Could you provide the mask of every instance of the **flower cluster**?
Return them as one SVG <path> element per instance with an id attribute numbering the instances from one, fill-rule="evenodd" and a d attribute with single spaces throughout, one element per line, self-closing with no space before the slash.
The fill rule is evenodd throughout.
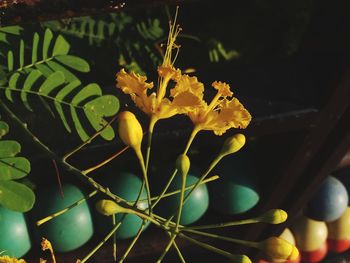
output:
<path id="1" fill-rule="evenodd" d="M 159 120 L 169 118 L 177 114 L 185 114 L 190 118 L 194 125 L 196 130 L 211 130 L 217 135 L 221 135 L 231 128 L 246 128 L 251 120 L 251 116 L 238 99 L 234 97 L 229 85 L 223 82 L 215 81 L 212 84 L 213 88 L 217 90 L 216 94 L 208 104 L 204 99 L 204 87 L 203 83 L 199 82 L 195 76 L 190 76 L 186 74 L 182 74 L 181 70 L 174 67 L 172 57 L 173 48 L 178 50 L 179 46 L 175 44 L 175 40 L 181 29 L 177 26 L 170 24 L 170 30 L 167 47 L 162 65 L 158 66 L 158 71 L 159 79 L 157 88 L 155 88 L 153 82 L 147 82 L 147 77 L 132 72 L 128 73 L 123 69 L 116 74 L 117 87 L 121 89 L 125 94 L 129 94 L 138 108 L 148 115 L 149 115 L 153 124 Z M 175 83 L 174 87 L 169 88 L 171 80 Z"/>

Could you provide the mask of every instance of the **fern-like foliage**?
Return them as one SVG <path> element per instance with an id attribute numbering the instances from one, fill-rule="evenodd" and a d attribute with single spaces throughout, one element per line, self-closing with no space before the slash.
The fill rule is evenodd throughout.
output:
<path id="1" fill-rule="evenodd" d="M 35 201 L 35 196 L 32 190 L 25 185 L 16 180 L 26 177 L 30 172 L 31 167 L 28 159 L 16 156 L 21 150 L 21 145 L 17 141 L 11 140 L 2 140 L 2 137 L 6 135 L 9 131 L 9 127 L 7 123 L 3 121 L 0 121 L 0 205 L 12 210 L 21 212 L 25 212 L 31 209 Z"/>
<path id="2" fill-rule="evenodd" d="M 47 76 L 53 72 L 58 70 L 64 72 L 67 80 L 71 81 L 78 78 L 73 74 L 71 70 L 83 72 L 89 72 L 90 68 L 88 63 L 84 59 L 69 54 L 70 49 L 70 45 L 61 34 L 55 38 L 51 30 L 47 29 L 41 41 L 39 33 L 34 33 L 31 45 L 31 56 L 25 57 L 25 43 L 23 39 L 20 39 L 19 43 L 18 50 L 9 50 L 7 53 L 7 68 L 9 73 L 16 72 L 27 72 L 33 68 L 37 69 Z M 14 54 L 18 54 L 16 58 Z"/>
<path id="3" fill-rule="evenodd" d="M 111 45 L 118 50 L 118 59 L 119 65 L 128 69 L 141 73 L 147 68 L 153 68 L 160 64 L 162 57 L 160 50 L 157 45 L 160 40 L 164 40 L 164 31 L 158 18 L 150 18 L 136 22 L 135 18 L 122 12 L 118 13 L 112 13 L 105 16 L 97 17 L 83 17 L 71 19 L 67 22 L 57 21 L 43 22 L 42 26 L 58 32 L 64 35 L 88 41 L 89 44 L 98 46 L 107 45 Z"/>
<path id="4" fill-rule="evenodd" d="M 0 90 L 4 91 L 6 97 L 10 102 L 21 101 L 28 110 L 33 111 L 34 97 L 38 97 L 43 106 L 54 116 L 58 116 L 67 130 L 71 133 L 74 127 L 79 136 L 83 140 L 87 140 L 91 135 L 108 123 L 104 118 L 116 114 L 119 109 L 119 101 L 114 95 L 103 95 L 100 87 L 96 84 L 82 85 L 81 81 L 74 75 L 73 71 L 86 72 L 90 70 L 89 64 L 82 58 L 69 54 L 70 49 L 70 45 L 66 39 L 61 35 L 55 37 L 50 29 L 46 29 L 42 40 L 39 33 L 34 33 L 30 53 L 26 52 L 25 41 L 20 38 L 18 48 L 8 50 L 5 65 L 0 66 L 0 77 L 4 76 L 0 82 Z M 111 127 L 107 127 L 100 135 L 105 139 L 110 140 L 114 138 L 114 131 Z"/>
<path id="5" fill-rule="evenodd" d="M 117 98 L 112 95 L 102 95 L 102 91 L 98 84 L 93 83 L 84 87 L 79 80 L 75 80 L 68 82 L 63 72 L 57 71 L 51 74 L 47 77 L 42 74 L 39 70 L 35 69 L 28 74 L 22 74 L 17 72 L 12 75 L 9 82 L 9 86 L 4 88 L 6 96 L 9 100 L 13 101 L 13 93 L 20 93 L 20 99 L 28 110 L 32 110 L 29 97 L 37 96 L 48 110 L 54 115 L 58 115 L 66 129 L 71 132 L 73 126 L 83 141 L 87 140 L 91 136 L 89 131 L 91 127 L 97 131 L 107 124 L 105 117 L 113 116 L 119 109 L 119 103 Z M 104 139 L 109 140 L 113 139 L 115 135 L 113 129 L 109 126 L 100 134 Z"/>

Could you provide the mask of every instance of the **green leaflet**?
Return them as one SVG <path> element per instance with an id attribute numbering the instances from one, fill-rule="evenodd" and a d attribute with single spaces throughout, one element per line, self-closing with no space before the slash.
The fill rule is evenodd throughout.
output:
<path id="1" fill-rule="evenodd" d="M 0 204 L 5 207 L 12 210 L 20 212 L 24 212 L 28 211 L 33 207 L 35 200 L 35 196 L 33 192 L 30 188 L 23 184 L 11 180 L 9 181 L 0 181 Z"/>
<path id="2" fill-rule="evenodd" d="M 17 73 L 13 74 L 9 82 L 9 86 L 5 90 L 5 94 L 10 101 L 13 101 L 12 93 L 16 92 L 20 94 L 20 98 L 22 102 L 28 110 L 33 110 L 30 101 L 32 96 L 38 96 L 43 104 L 54 116 L 58 115 L 67 131 L 71 132 L 73 126 L 80 137 L 85 142 L 93 133 L 99 130 L 107 124 L 106 117 L 110 117 L 117 113 L 119 109 L 119 101 L 115 96 L 109 95 L 103 95 L 101 89 L 98 84 L 90 84 L 84 87 L 79 80 L 67 81 L 64 74 L 60 71 L 50 72 L 47 78 L 37 69 L 31 71 L 28 75 Z M 114 131 L 111 126 L 105 128 L 101 135 L 104 139 L 109 140 L 113 139 L 115 135 Z"/>
<path id="3" fill-rule="evenodd" d="M 28 175 L 31 169 L 30 162 L 26 158 L 15 156 L 21 151 L 21 147 L 18 142 L 11 140 L 0 140 L 0 205 L 1 205 L 9 209 L 21 212 L 25 212 L 31 209 L 35 201 L 35 196 L 32 190 L 23 184 L 15 181 L 14 180 L 22 178 Z M 0 120 L 0 138 L 9 132 L 8 124 Z"/>
<path id="4" fill-rule="evenodd" d="M 25 43 L 23 39 L 19 39 L 19 46 L 17 50 L 16 44 L 10 45 L 10 49 L 7 53 L 7 68 L 9 73 L 22 72 L 28 73 L 31 70 L 37 69 L 46 76 L 48 75 L 48 70 L 56 71 L 58 67 L 65 75 L 66 79 L 76 79 L 75 75 L 70 71 L 72 70 L 82 72 L 89 72 L 90 68 L 88 63 L 80 57 L 69 55 L 70 49 L 70 45 L 62 35 L 55 37 L 50 29 L 46 29 L 43 38 L 36 31 L 33 35 L 32 44 Z M 27 57 L 27 47 L 31 48 L 30 54 L 31 58 Z"/>
<path id="5" fill-rule="evenodd" d="M 21 147 L 19 143 L 15 141 L 13 141 L 7 140 L 9 141 L 2 140 L 4 141 L 0 141 L 0 158 L 12 157 L 19 153 L 21 151 Z"/>
<path id="6" fill-rule="evenodd" d="M 15 35 L 19 35 L 23 29 L 22 27 L 18 26 L 5 26 L 7 27 L 2 27 L 0 28 L 0 32 L 2 32 Z"/>
<path id="7" fill-rule="evenodd" d="M 62 64 L 67 66 L 73 69 L 78 70 L 82 72 L 88 72 L 90 71 L 90 67 L 88 63 L 84 60 L 78 57 L 70 55 L 60 55 L 62 56 L 57 56 L 56 59 L 58 61 Z"/>
<path id="8" fill-rule="evenodd" d="M 0 139 L 9 132 L 9 128 L 8 124 L 2 121 L 0 121 Z"/>

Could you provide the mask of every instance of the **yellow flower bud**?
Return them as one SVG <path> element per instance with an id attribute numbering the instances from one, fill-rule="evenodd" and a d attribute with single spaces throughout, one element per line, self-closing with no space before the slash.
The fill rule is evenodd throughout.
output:
<path id="1" fill-rule="evenodd" d="M 176 167 L 178 171 L 179 171 L 181 175 L 187 175 L 190 167 L 190 161 L 187 155 L 183 154 L 180 154 L 176 161 Z"/>
<path id="2" fill-rule="evenodd" d="M 109 216 L 118 213 L 125 213 L 125 209 L 113 201 L 111 200 L 101 200 L 97 202 L 95 206 L 98 212 L 106 216 Z"/>
<path id="3" fill-rule="evenodd" d="M 273 224 L 279 224 L 285 222 L 287 219 L 288 215 L 284 210 L 280 209 L 272 209 L 268 211 L 261 216 L 259 217 L 259 221 L 261 222 Z"/>
<path id="4" fill-rule="evenodd" d="M 276 237 L 271 237 L 259 243 L 259 249 L 263 251 L 269 259 L 274 259 L 293 260 L 297 258 L 299 254 L 299 252 L 297 248 L 293 245 L 287 241 L 282 238 Z"/>
<path id="5" fill-rule="evenodd" d="M 245 145 L 246 141 L 246 139 L 244 135 L 239 133 L 240 134 L 236 134 L 226 139 L 223 146 L 221 150 L 221 154 L 224 155 L 226 155 L 234 153 L 238 151 Z"/>
<path id="6" fill-rule="evenodd" d="M 233 261 L 231 262 L 244 263 L 251 263 L 251 261 L 249 257 L 245 255 L 235 255 L 231 260 Z"/>
<path id="7" fill-rule="evenodd" d="M 143 131 L 141 126 L 135 115 L 132 112 L 126 111 L 119 113 L 118 118 L 118 130 L 119 136 L 124 143 L 129 146 L 135 149 L 141 146 L 141 144 L 143 136 Z"/>

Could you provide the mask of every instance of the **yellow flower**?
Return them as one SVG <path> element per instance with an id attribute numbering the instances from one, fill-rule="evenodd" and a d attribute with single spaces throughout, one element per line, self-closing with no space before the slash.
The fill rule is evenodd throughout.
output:
<path id="1" fill-rule="evenodd" d="M 234 94 L 230 90 L 229 85 L 223 82 L 214 81 L 212 85 L 217 91 L 217 93 L 208 106 L 205 102 L 203 107 L 199 107 L 192 111 L 188 111 L 188 115 L 198 130 L 211 130 L 217 135 L 221 135 L 231 128 L 241 128 L 243 129 L 247 127 L 251 120 L 251 116 L 250 114 L 239 101 L 236 97 L 229 98 Z"/>
<path id="2" fill-rule="evenodd" d="M 10 257 L 5 255 L 6 256 L 0 256 L 0 263 L 26 263 L 26 261 L 22 259 L 18 259 Z"/>
<path id="3" fill-rule="evenodd" d="M 176 58 L 172 60 L 172 55 L 173 49 L 179 49 L 179 45 L 174 44 L 177 36 L 181 30 L 178 25 L 176 26 L 170 23 L 170 30 L 167 43 L 167 46 L 162 65 L 158 66 L 158 71 L 159 79 L 157 88 L 154 88 L 153 82 L 147 82 L 147 77 L 136 74 L 134 72 L 128 73 L 123 69 L 116 74 L 116 86 L 122 90 L 125 94 L 129 94 L 136 105 L 139 108 L 148 115 L 155 121 L 162 119 L 169 118 L 177 114 L 185 113 L 193 108 L 202 106 L 203 102 L 202 102 L 204 87 L 202 83 L 198 82 L 197 78 L 186 75 L 182 75 L 180 70 L 175 68 L 173 65 Z M 175 82 L 175 87 L 170 90 L 169 85 L 171 81 Z M 169 98 L 165 97 L 169 94 L 171 94 Z"/>

